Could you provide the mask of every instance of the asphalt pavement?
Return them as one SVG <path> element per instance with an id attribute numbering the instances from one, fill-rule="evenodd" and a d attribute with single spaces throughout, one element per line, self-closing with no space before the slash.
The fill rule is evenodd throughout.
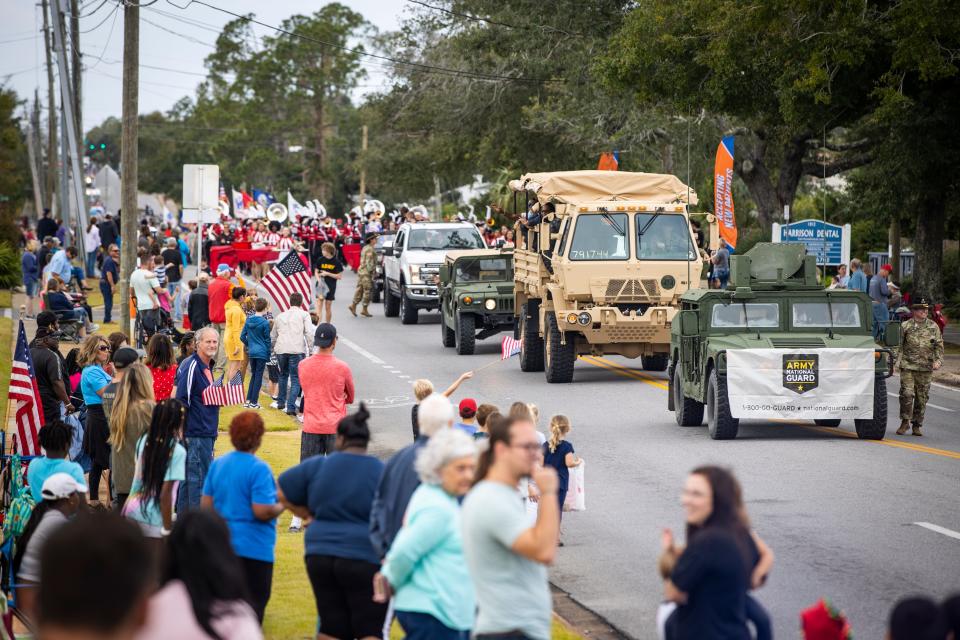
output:
<path id="1" fill-rule="evenodd" d="M 799 612 L 824 596 L 848 614 L 857 638 L 882 637 L 891 607 L 900 597 L 922 593 L 941 598 L 960 589 L 960 390 L 933 386 L 923 438 L 893 435 L 898 423 L 896 398 L 891 396 L 887 436 L 882 442 L 858 441 L 849 422 L 833 430 L 808 423 L 743 421 L 736 441 L 712 441 L 704 428 L 679 428 L 667 406 L 665 374 L 643 372 L 639 362 L 616 357 L 580 360 L 572 385 L 547 385 L 542 373 L 522 373 L 517 358 L 500 362 L 500 335 L 478 343 L 476 355 L 463 357 L 442 346 L 437 312 L 421 312 L 419 325 L 407 326 L 383 315 L 382 304 L 370 305 L 374 318 L 353 318 L 347 310 L 356 280 L 349 272 L 340 283 L 333 316 L 341 339 L 336 354 L 352 366 L 358 395 L 372 410 L 375 448 L 385 453 L 411 442 L 412 380 L 425 376 L 441 391 L 466 369 L 478 372 L 451 399 L 470 397 L 506 408 L 515 401 L 535 402 L 541 409 L 541 430 L 546 432 L 550 415 L 563 412 L 573 420 L 569 439 L 586 462 L 587 511 L 564 515 L 563 542 L 550 580 L 632 638 L 655 638 L 655 612 L 663 594 L 656 566 L 661 528 L 672 527 L 682 539 L 683 517 L 679 504 L 680 488 L 689 469 L 712 462 L 733 468 L 742 483 L 752 524 L 777 555 L 769 583 L 755 594 L 773 616 L 778 637 L 798 637 Z M 887 381 L 889 393 L 895 396 L 899 382 L 896 376 Z"/>

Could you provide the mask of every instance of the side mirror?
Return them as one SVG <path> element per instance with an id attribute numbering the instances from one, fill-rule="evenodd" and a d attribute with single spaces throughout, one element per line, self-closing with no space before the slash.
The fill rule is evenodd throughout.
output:
<path id="1" fill-rule="evenodd" d="M 439 277 L 440 283 L 446 283 L 450 281 L 450 267 L 447 265 L 442 265 L 439 269 Z"/>
<path id="2" fill-rule="evenodd" d="M 896 321 L 892 321 L 888 323 L 887 322 L 884 334 L 884 345 L 888 347 L 899 347 L 901 338 L 901 323 Z"/>
<path id="3" fill-rule="evenodd" d="M 692 310 L 683 310 L 679 312 L 680 331 L 682 336 L 691 336 L 699 333 L 699 320 L 697 312 Z"/>
<path id="4" fill-rule="evenodd" d="M 394 248 L 392 247 L 386 247 L 384 250 L 384 255 L 387 256 L 393 256 L 394 254 Z"/>

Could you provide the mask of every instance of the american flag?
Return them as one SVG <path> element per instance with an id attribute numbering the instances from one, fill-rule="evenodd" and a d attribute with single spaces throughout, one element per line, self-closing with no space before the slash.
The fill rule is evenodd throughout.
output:
<path id="1" fill-rule="evenodd" d="M 275 266 L 260 282 L 281 312 L 289 308 L 289 298 L 291 293 L 298 292 L 303 296 L 303 309 L 309 309 L 312 298 L 312 288 L 310 271 L 298 252 L 292 251 L 281 260 Z"/>
<path id="2" fill-rule="evenodd" d="M 15 406 L 15 416 L 17 428 L 16 444 L 18 453 L 23 456 L 33 456 L 40 455 L 40 448 L 38 440 L 38 431 L 45 424 L 39 396 L 39 390 L 22 319 L 19 324 L 18 337 L 14 355 L 8 396 L 10 400 Z"/>
<path id="3" fill-rule="evenodd" d="M 241 404 L 246 400 L 242 382 L 242 373 L 238 370 L 225 387 L 223 384 L 223 378 L 222 376 L 211 385 L 204 390 L 202 394 L 202 401 L 204 405 L 212 405 L 221 406 L 237 404 Z"/>
<path id="4" fill-rule="evenodd" d="M 503 337 L 501 348 L 502 349 L 501 360 L 505 360 L 520 353 L 521 349 L 521 345 L 520 341 L 515 339 L 511 336 L 508 335 Z"/>

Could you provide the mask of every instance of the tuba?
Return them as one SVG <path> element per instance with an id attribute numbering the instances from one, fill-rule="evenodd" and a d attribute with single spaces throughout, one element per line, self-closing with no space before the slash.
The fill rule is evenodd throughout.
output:
<path id="1" fill-rule="evenodd" d="M 286 205 L 276 202 L 267 206 L 266 217 L 271 221 L 281 223 L 287 219 L 288 213 Z"/>

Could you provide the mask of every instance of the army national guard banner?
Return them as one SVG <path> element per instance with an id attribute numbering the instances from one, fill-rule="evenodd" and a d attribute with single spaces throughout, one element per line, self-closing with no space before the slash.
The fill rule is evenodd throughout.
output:
<path id="1" fill-rule="evenodd" d="M 873 349 L 826 348 L 806 351 L 802 349 L 747 349 L 727 351 L 727 388 L 732 417 L 744 419 L 769 419 L 782 418 L 805 419 L 872 419 L 875 362 Z"/>

